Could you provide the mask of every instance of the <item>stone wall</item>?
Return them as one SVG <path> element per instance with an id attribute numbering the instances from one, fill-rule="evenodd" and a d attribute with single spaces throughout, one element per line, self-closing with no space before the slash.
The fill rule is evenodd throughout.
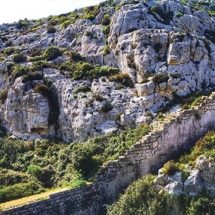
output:
<path id="1" fill-rule="evenodd" d="M 191 110 L 186 110 L 166 118 L 161 122 L 154 122 L 152 125 L 152 129 L 151 133 L 145 136 L 130 149 L 126 152 L 124 156 L 115 161 L 110 161 L 100 172 L 96 181 L 87 187 L 79 188 L 51 195 L 49 199 L 37 202 L 17 208 L 8 210 L 1 213 L 3 215 L 37 215 L 35 214 L 46 215 L 102 215 L 102 205 L 112 203 L 119 195 L 131 182 L 148 173 L 154 173 L 168 160 L 178 155 L 182 152 L 191 148 L 195 142 L 209 130 L 214 129 L 215 125 L 215 93 L 208 97 L 204 97 L 201 104 Z"/>

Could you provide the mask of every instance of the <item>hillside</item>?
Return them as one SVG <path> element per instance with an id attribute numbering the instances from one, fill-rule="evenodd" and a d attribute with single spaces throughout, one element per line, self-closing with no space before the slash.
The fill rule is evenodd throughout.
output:
<path id="1" fill-rule="evenodd" d="M 0 25 L 0 136 L 0 203 L 43 192 L 49 189 L 68 186 L 72 188 L 79 187 L 77 192 L 80 197 L 75 199 L 76 191 L 70 192 L 55 214 L 93 215 L 99 214 L 103 205 L 113 203 L 124 189 L 132 182 L 148 173 L 156 173 L 164 163 L 187 151 L 209 130 L 213 130 L 215 125 L 214 98 L 215 76 L 215 7 L 214 1 L 191 1 L 109 0 L 98 5 L 77 10 L 69 13 L 37 20 L 21 20 L 16 23 Z M 52 204 L 51 196 L 45 204 Z M 76 207 L 70 206 L 79 199 Z M 86 203 L 88 195 L 94 196 Z M 28 211 L 21 214 L 28 215 Z"/>

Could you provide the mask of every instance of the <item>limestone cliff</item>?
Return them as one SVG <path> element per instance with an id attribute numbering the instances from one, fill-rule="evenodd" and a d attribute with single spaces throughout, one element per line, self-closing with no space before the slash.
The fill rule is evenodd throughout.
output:
<path id="1" fill-rule="evenodd" d="M 134 1 L 125 0 L 121 1 L 108 1 L 98 6 L 76 11 L 70 14 L 59 16 L 64 18 L 64 23 L 57 21 L 52 17 L 44 20 L 34 21 L 23 20 L 15 24 L 5 24 L 0 26 L 0 47 L 1 55 L 0 70 L 2 74 L 0 82 L 0 90 L 8 89 L 7 97 L 2 103 L 0 113 L 1 121 L 11 133 L 19 137 L 34 139 L 51 135 L 58 135 L 68 142 L 85 140 L 89 137 L 103 133 L 120 131 L 121 128 L 130 128 L 150 120 L 146 113 L 150 112 L 155 113 L 177 96 L 186 96 L 196 91 L 209 90 L 215 83 L 215 47 L 214 42 L 215 20 L 213 14 L 213 5 L 209 3 L 202 4 L 192 3 L 183 4 L 178 1 L 144 1 L 140 0 Z M 87 62 L 119 68 L 121 72 L 129 75 L 134 83 L 134 88 L 123 87 L 117 82 L 112 82 L 104 77 L 85 80 L 74 80 L 69 77 L 67 69 L 59 69 L 60 64 L 71 61 L 67 53 L 71 51 L 79 53 Z M 22 69 L 16 71 L 15 67 L 31 68 L 34 63 L 44 59 L 44 53 L 47 47 L 60 47 L 64 51 L 61 56 L 51 59 L 46 59 L 48 63 L 55 66 L 38 67 L 36 70 L 43 78 L 24 81 Z M 42 93 L 35 90 L 35 86 L 39 84 L 47 84 L 47 79 L 52 92 L 56 94 L 55 99 L 59 106 L 57 110 L 53 110 L 53 103 Z M 86 86 L 90 88 L 89 93 L 78 92 L 77 88 Z M 108 111 L 102 112 L 101 107 L 112 106 Z M 54 123 L 49 123 L 52 114 L 56 114 Z M 104 98 L 99 101 L 94 98 L 96 94 Z M 16 61 L 17 53 L 24 59 Z"/>

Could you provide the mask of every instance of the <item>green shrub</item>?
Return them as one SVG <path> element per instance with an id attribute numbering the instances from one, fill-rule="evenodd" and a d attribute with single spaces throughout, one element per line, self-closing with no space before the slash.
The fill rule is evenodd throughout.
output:
<path id="1" fill-rule="evenodd" d="M 179 12 L 175 14 L 175 17 L 179 18 L 183 16 L 184 15 L 180 12 Z"/>
<path id="2" fill-rule="evenodd" d="M 134 84 L 132 80 L 128 74 L 122 73 L 120 73 L 109 77 L 109 81 L 113 82 L 117 82 L 122 84 L 123 86 L 133 88 L 134 86 Z"/>
<path id="3" fill-rule="evenodd" d="M 180 171 L 177 163 L 176 163 L 172 160 L 170 161 L 169 161 L 164 165 L 162 169 L 164 174 L 167 175 L 173 175 L 175 172 Z"/>
<path id="4" fill-rule="evenodd" d="M 40 188 L 42 187 L 38 184 L 34 182 L 28 182 L 30 183 L 25 183 L 17 184 L 3 188 L 1 191 L 1 197 L 0 202 L 4 202 L 20 198 L 32 195 L 37 194 L 45 190 Z"/>
<path id="5" fill-rule="evenodd" d="M 113 108 L 113 107 L 110 102 L 111 101 L 108 101 L 106 100 L 101 107 L 100 110 L 101 113 L 106 113 L 112 110 Z"/>
<path id="6" fill-rule="evenodd" d="M 26 56 L 25 56 L 22 54 L 15 54 L 15 56 L 14 54 L 12 58 L 15 63 L 21 63 L 26 61 Z"/>
<path id="7" fill-rule="evenodd" d="M 150 13 L 158 13 L 158 14 L 163 10 L 158 6 L 157 5 L 150 7 L 149 10 Z"/>
<path id="8" fill-rule="evenodd" d="M 71 20 L 67 20 L 62 23 L 62 28 L 64 28 L 64 29 L 68 27 L 68 25 L 72 24 L 72 21 Z"/>
<path id="9" fill-rule="evenodd" d="M 121 196 L 117 202 L 112 205 L 108 207 L 108 210 L 107 215 L 123 214 L 130 215 L 146 215 L 153 214 L 151 215 L 160 214 L 168 214 L 166 210 L 166 197 L 163 195 L 159 195 L 157 190 L 155 186 L 153 186 L 153 182 L 154 176 L 148 175 L 141 179 L 140 179 L 132 184 L 126 189 L 125 193 Z"/>
<path id="10" fill-rule="evenodd" d="M 82 187 L 87 185 L 86 181 L 82 179 L 77 179 L 73 181 L 71 181 L 73 182 L 69 184 L 69 187 L 72 189 L 79 187 Z"/>
<path id="11" fill-rule="evenodd" d="M 31 48 L 33 49 L 30 49 L 28 54 L 29 54 L 30 57 L 34 57 L 39 56 L 43 53 L 42 52 L 40 49 L 36 48 Z"/>
<path id="12" fill-rule="evenodd" d="M 79 53 L 75 52 L 71 52 L 71 60 L 75 62 L 82 61 L 83 59 L 83 58 Z"/>
<path id="13" fill-rule="evenodd" d="M 95 100 L 101 102 L 105 100 L 105 98 L 99 94 L 94 94 L 93 97 Z"/>
<path id="14" fill-rule="evenodd" d="M 4 89 L 0 91 L 0 100 L 3 105 L 6 99 L 7 99 L 8 91 L 7 89 Z"/>
<path id="15" fill-rule="evenodd" d="M 51 46 L 53 47 L 48 47 L 45 51 L 43 55 L 45 59 L 47 59 L 49 61 L 53 60 L 62 55 L 62 54 L 61 50 L 57 47 Z"/>
<path id="16" fill-rule="evenodd" d="M 30 22 L 26 19 L 24 20 L 19 20 L 16 24 L 16 28 L 19 29 L 20 29 L 28 27 L 29 23 Z"/>
<path id="17" fill-rule="evenodd" d="M 55 33 L 56 32 L 56 28 L 52 27 L 54 26 L 49 26 L 47 27 L 47 31 L 48 35 L 50 33 Z"/>
<path id="18" fill-rule="evenodd" d="M 29 167 L 28 165 L 27 172 L 27 173 L 33 176 L 38 179 L 41 175 L 42 173 L 42 168 L 40 166 L 36 165 L 30 165 Z"/>
<path id="19" fill-rule="evenodd" d="M 154 78 L 152 79 L 155 84 L 159 84 L 165 82 L 167 82 L 169 78 L 168 74 L 156 74 L 152 77 Z"/>
<path id="20" fill-rule="evenodd" d="M 95 13 L 94 15 L 91 11 L 90 13 L 84 14 L 85 15 L 81 18 L 86 19 L 90 19 L 88 20 L 93 21 L 95 18 Z"/>
<path id="21" fill-rule="evenodd" d="M 38 72 L 31 72 L 33 73 L 29 73 L 23 77 L 22 82 L 25 83 L 29 81 L 36 80 L 42 80 L 43 78 L 42 74 Z"/>
<path id="22" fill-rule="evenodd" d="M 110 31 L 110 25 L 103 27 L 102 30 L 103 34 L 108 35 Z"/>
<path id="23" fill-rule="evenodd" d="M 36 85 L 34 89 L 35 92 L 38 93 L 39 93 L 45 97 L 51 99 L 51 93 L 52 95 L 51 90 L 47 85 L 39 83 L 39 84 Z"/>
<path id="24" fill-rule="evenodd" d="M 7 169 L 0 168 L 0 186 L 2 187 L 9 186 L 19 183 L 26 183 L 30 181 L 31 179 L 26 173 L 15 171 Z"/>
<path id="25" fill-rule="evenodd" d="M 5 49 L 3 52 L 4 55 L 8 56 L 14 53 L 15 51 L 16 50 L 12 47 Z"/>
<path id="26" fill-rule="evenodd" d="M 81 86 L 77 88 L 76 87 L 75 93 L 83 92 L 84 93 L 91 91 L 91 87 L 87 86 L 89 85 L 84 85 L 82 86 Z"/>
<path id="27" fill-rule="evenodd" d="M 110 23 L 110 15 L 109 14 L 105 14 L 101 22 L 102 25 L 109 25 Z"/>
<path id="28" fill-rule="evenodd" d="M 5 43 L 6 47 L 9 47 L 13 45 L 13 42 L 10 40 L 9 40 Z"/>
<path id="29" fill-rule="evenodd" d="M 106 45 L 105 47 L 104 45 L 103 51 L 103 55 L 107 55 L 110 54 L 110 49 L 108 45 Z"/>

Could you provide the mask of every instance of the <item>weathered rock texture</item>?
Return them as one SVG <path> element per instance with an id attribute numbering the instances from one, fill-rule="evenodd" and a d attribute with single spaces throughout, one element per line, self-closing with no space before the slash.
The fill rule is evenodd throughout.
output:
<path id="1" fill-rule="evenodd" d="M 145 136 L 130 149 L 126 152 L 124 156 L 115 161 L 110 161 L 104 169 L 98 174 L 98 178 L 93 184 L 86 187 L 62 192 L 57 194 L 51 195 L 49 199 L 2 212 L 2 215 L 7 215 L 11 214 L 16 215 L 34 215 L 32 214 L 51 215 L 55 214 L 58 215 L 66 215 L 70 214 L 75 215 L 84 215 L 88 214 L 92 215 L 96 215 L 100 214 L 102 206 L 108 203 L 112 203 L 117 197 L 121 191 L 137 178 L 149 173 L 157 171 L 165 162 L 181 152 L 191 148 L 195 142 L 209 130 L 215 126 L 215 94 L 213 94 L 209 98 L 204 96 L 203 101 L 199 107 L 196 107 L 192 110 L 187 110 L 182 112 L 176 116 L 169 118 L 169 122 L 164 123 L 163 125 L 156 129 L 154 124 L 154 129 L 149 135 Z M 174 189 L 178 189 L 183 186 L 179 182 L 181 177 L 180 172 L 171 178 L 173 184 L 177 184 L 173 189 L 171 184 L 165 189 L 174 191 Z M 208 168 L 206 167 L 202 177 L 207 180 L 205 185 L 210 189 L 209 183 L 214 178 L 208 174 Z M 192 193 L 192 188 L 187 180 L 187 192 Z M 198 161 L 200 166 L 205 165 L 204 158 Z M 196 189 L 201 187 L 197 181 L 198 185 Z M 198 177 L 193 175 L 192 177 Z M 187 179 L 191 180 L 191 177 Z"/>
<path id="2" fill-rule="evenodd" d="M 0 63 L 0 71 L 5 74 L 0 77 L 0 89 L 9 88 L 9 95 L 7 99 L 0 109 L 1 120 L 11 133 L 23 138 L 41 138 L 51 135 L 61 136 L 67 142 L 84 140 L 91 136 L 119 130 L 123 127 L 128 129 L 148 120 L 144 115 L 148 111 L 157 112 L 176 96 L 186 96 L 193 92 L 208 89 L 215 84 L 215 53 L 214 36 L 215 22 L 214 17 L 201 10 L 191 8 L 190 4 L 184 5 L 177 1 L 127 1 L 115 1 L 115 5 L 104 5 L 100 7 L 100 12 L 93 21 L 85 19 L 78 20 L 73 24 L 68 25 L 65 29 L 60 25 L 55 26 L 56 33 L 47 33 L 47 23 L 41 24 L 39 28 L 33 29 L 33 22 L 28 32 L 23 33 L 12 24 L 7 24 L 0 26 L 0 49 L 2 53 L 7 47 L 7 42 L 12 41 L 13 48 L 19 50 L 30 59 L 29 54 L 34 48 L 44 50 L 50 46 L 57 46 L 78 52 L 89 62 L 118 67 L 122 72 L 130 75 L 135 83 L 135 89 L 119 89 L 118 85 L 101 79 L 90 81 L 73 81 L 64 75 L 60 74 L 58 70 L 46 69 L 39 71 L 52 81 L 57 92 L 60 111 L 57 129 L 52 126 L 48 125 L 47 107 L 51 108 L 47 100 L 33 91 L 30 83 L 21 84 L 21 79 L 16 80 L 13 84 L 8 82 L 6 71 L 12 61 L 12 56 L 6 56 L 4 61 Z M 104 26 L 100 23 L 105 14 L 109 14 L 111 18 L 109 35 L 104 34 Z M 74 97 L 76 87 L 85 84 L 89 85 L 93 91 L 84 95 L 80 93 Z M 111 102 L 113 109 L 105 114 L 99 111 L 104 102 Z M 92 101 L 93 94 L 101 94 L 107 100 L 103 102 Z M 55 59 L 52 63 L 62 62 L 69 59 L 65 56 Z M 110 53 L 102 54 L 105 46 L 110 48 Z M 22 63 L 23 66 L 30 66 L 32 62 Z M 152 76 L 156 74 L 159 78 L 157 82 Z M 152 10 L 153 6 L 160 10 Z M 7 40 L 3 39 L 6 34 Z M 210 9 L 209 5 L 206 10 Z"/>
<path id="3" fill-rule="evenodd" d="M 191 196 L 196 196 L 200 194 L 205 190 L 212 196 L 215 196 L 215 192 L 214 183 L 215 179 L 214 175 L 215 167 L 215 163 L 214 159 L 210 157 L 200 156 L 197 160 L 195 169 L 191 170 L 189 175 L 187 179 L 183 182 L 182 177 L 182 173 L 177 171 L 174 175 L 170 176 L 164 174 L 160 168 L 158 176 L 154 181 L 156 186 L 161 187 L 163 187 L 165 191 L 166 192 L 170 194 L 175 195 L 185 194 Z"/>

